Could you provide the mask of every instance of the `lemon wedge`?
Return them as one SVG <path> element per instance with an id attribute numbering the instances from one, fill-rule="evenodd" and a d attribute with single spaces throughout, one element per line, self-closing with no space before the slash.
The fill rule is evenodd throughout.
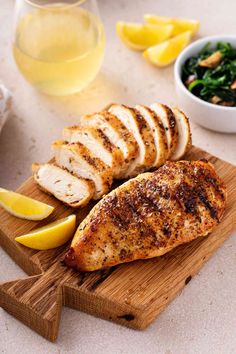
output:
<path id="1" fill-rule="evenodd" d="M 145 24 L 118 22 L 116 26 L 117 33 L 120 38 L 123 42 L 125 44 L 130 48 L 136 50 L 144 50 L 149 47 L 159 43 L 167 39 L 171 36 L 173 29 L 173 25 L 169 24 L 163 25 Z"/>
<path id="2" fill-rule="evenodd" d="M 195 35 L 199 29 L 200 25 L 200 22 L 196 20 L 177 18 L 164 17 L 149 14 L 145 15 L 144 14 L 144 19 L 147 24 L 160 25 L 165 25 L 169 24 L 173 25 L 173 30 L 172 35 L 174 36 L 186 31 L 191 31 L 193 36 L 194 35 Z"/>
<path id="3" fill-rule="evenodd" d="M 160 67 L 166 66 L 170 64 L 176 59 L 179 54 L 189 42 L 191 38 L 191 32 L 187 31 L 161 43 L 155 46 L 148 48 L 143 54 L 144 57 L 153 64 Z"/>
<path id="4" fill-rule="evenodd" d="M 46 250 L 58 247 L 62 245 L 68 241 L 73 235 L 75 230 L 76 224 L 76 216 L 73 214 L 67 217 L 56 221 L 40 228 L 36 229 L 29 233 L 15 238 L 15 240 L 25 246 L 38 250 Z"/>
<path id="5" fill-rule="evenodd" d="M 32 220 L 41 220 L 49 216 L 53 211 L 54 207 L 25 196 L 15 192 L 6 190 L 7 189 L 0 188 L 0 206 L 2 207 L 11 214 L 15 216 L 23 219 Z"/>

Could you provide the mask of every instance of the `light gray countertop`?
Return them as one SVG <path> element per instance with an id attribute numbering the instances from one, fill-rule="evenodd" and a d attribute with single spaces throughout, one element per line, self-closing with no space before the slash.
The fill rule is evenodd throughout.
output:
<path id="1" fill-rule="evenodd" d="M 158 69 L 146 62 L 139 53 L 128 50 L 117 38 L 115 32 L 115 24 L 117 20 L 140 21 L 144 13 L 154 12 L 164 15 L 194 18 L 201 20 L 201 28 L 199 36 L 236 33 L 236 2 L 232 0 L 223 1 L 215 0 L 201 1 L 173 0 L 99 1 L 100 11 L 106 28 L 106 54 L 102 70 L 93 83 L 82 93 L 70 97 L 54 98 L 43 95 L 35 91 L 22 77 L 17 70 L 11 56 L 11 28 L 13 12 L 13 0 L 0 0 L 0 78 L 11 90 L 14 96 L 13 113 L 3 130 L 0 139 L 0 183 L 2 187 L 14 189 L 29 176 L 31 163 L 45 161 L 49 158 L 50 143 L 60 136 L 62 127 L 76 122 L 81 114 L 92 112 L 101 109 L 109 103 L 116 101 L 131 104 L 158 101 L 172 105 L 177 105 L 173 82 L 173 67 Z M 0 309 L 0 353 L 47 353 L 114 354 L 118 353 L 173 354 L 209 353 L 220 354 L 236 353 L 236 239 L 234 234 L 211 259 L 175 300 L 167 308 L 149 328 L 141 332 L 136 331 L 66 308 L 62 312 L 60 331 L 58 340 L 54 345 L 42 338 Z M 193 140 L 194 144 L 236 165 L 236 134 L 230 135 L 215 133 L 192 124 Z M 0 249 L 0 282 L 25 276 L 18 266 L 8 257 L 4 251 Z"/>

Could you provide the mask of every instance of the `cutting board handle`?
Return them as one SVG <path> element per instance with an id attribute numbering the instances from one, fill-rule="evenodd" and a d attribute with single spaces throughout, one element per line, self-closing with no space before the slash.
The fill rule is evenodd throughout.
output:
<path id="1" fill-rule="evenodd" d="M 4 283 L 0 285 L 0 303 L 1 307 L 44 337 L 52 341 L 56 340 L 58 332 L 62 302 L 62 284 L 68 278 L 65 273 L 69 274 L 69 270 L 57 263 L 52 266 L 49 270 L 41 275 L 37 275 L 22 279 Z"/>

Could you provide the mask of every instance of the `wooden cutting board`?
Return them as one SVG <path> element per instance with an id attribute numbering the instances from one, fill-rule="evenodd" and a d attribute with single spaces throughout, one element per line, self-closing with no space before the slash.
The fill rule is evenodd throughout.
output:
<path id="1" fill-rule="evenodd" d="M 204 239 L 200 238 L 188 244 L 181 246 L 169 253 L 159 258 L 143 261 L 139 261 L 114 267 L 108 270 L 82 274 L 66 268 L 59 262 L 69 245 L 47 251 L 37 251 L 26 248 L 14 241 L 16 236 L 24 234 L 37 227 L 65 216 L 75 211 L 65 206 L 54 198 L 40 191 L 31 177 L 18 190 L 19 192 L 52 205 L 56 207 L 56 211 L 45 221 L 35 222 L 17 219 L 3 210 L 0 211 L 0 244 L 10 256 L 30 277 L 0 284 L 0 303 L 1 307 L 34 330 L 51 341 L 55 341 L 57 337 L 62 304 L 135 329 L 145 329 L 177 294 L 191 279 L 216 250 L 230 235 L 236 228 L 236 167 L 209 154 L 193 146 L 186 158 L 192 160 L 206 158 L 215 165 L 216 169 L 227 185 L 228 191 L 228 203 L 226 212 L 223 220 L 212 234 Z M 77 211 L 77 223 L 81 221 L 92 207 L 91 204 L 83 209 Z"/>

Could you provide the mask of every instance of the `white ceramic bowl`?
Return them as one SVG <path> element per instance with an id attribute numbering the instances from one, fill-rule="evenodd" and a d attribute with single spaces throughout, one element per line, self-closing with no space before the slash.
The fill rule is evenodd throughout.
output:
<path id="1" fill-rule="evenodd" d="M 225 41 L 231 43 L 234 48 L 236 48 L 236 35 L 220 35 L 218 36 L 205 37 L 194 42 L 187 46 L 179 56 L 176 61 L 174 68 L 175 83 L 178 100 L 178 106 L 188 115 L 189 119 L 204 127 L 215 131 L 229 133 L 236 133 L 236 107 L 228 107 L 215 105 L 202 100 L 187 90 L 181 79 L 182 67 L 186 60 L 192 56 L 197 55 L 204 45 L 208 42 L 216 43 L 220 41 Z"/>

